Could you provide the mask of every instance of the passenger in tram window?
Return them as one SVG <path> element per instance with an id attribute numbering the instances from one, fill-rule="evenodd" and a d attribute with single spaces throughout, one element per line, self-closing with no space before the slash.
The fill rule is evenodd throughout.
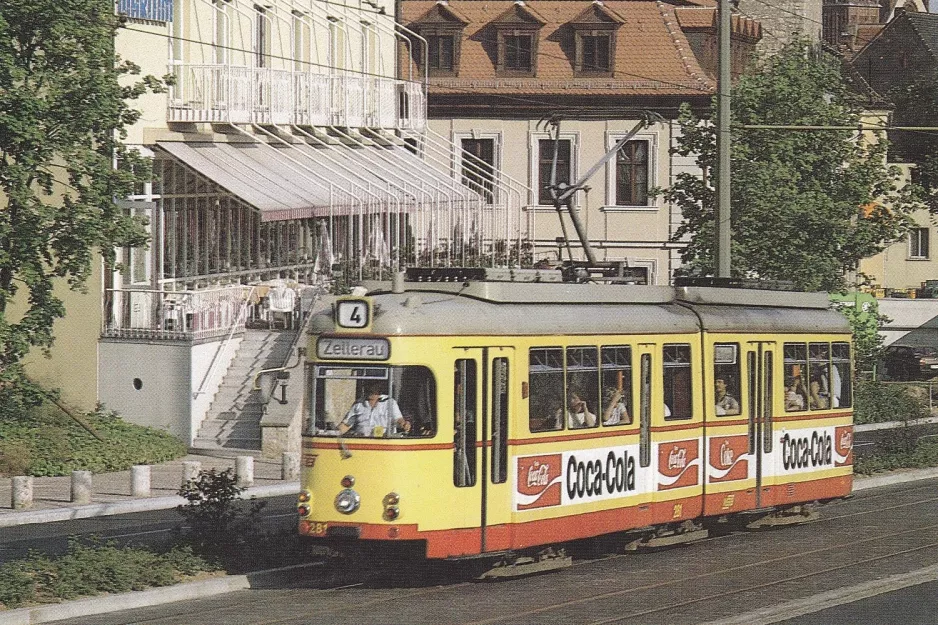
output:
<path id="1" fill-rule="evenodd" d="M 739 403 L 735 398 L 728 394 L 726 382 L 723 378 L 715 378 L 715 407 L 717 415 L 737 415 L 741 412 Z"/>
<path id="2" fill-rule="evenodd" d="M 785 411 L 800 411 L 805 410 L 806 400 L 800 376 L 786 378 L 785 387 Z"/>
<path id="3" fill-rule="evenodd" d="M 631 424 L 632 420 L 627 408 L 625 396 L 622 389 L 615 387 L 608 387 L 605 393 L 605 409 L 603 413 L 603 425 L 607 426 L 621 424 Z"/>
<path id="4" fill-rule="evenodd" d="M 586 401 L 581 398 L 580 393 L 574 390 L 568 390 L 568 404 L 566 412 L 567 416 L 567 426 L 571 429 L 576 429 L 588 427 L 594 427 L 597 423 L 597 418 L 595 414 L 589 411 Z M 563 410 L 558 410 L 558 417 L 559 419 Z"/>
<path id="5" fill-rule="evenodd" d="M 827 399 L 821 395 L 821 382 L 817 379 L 812 379 L 809 384 L 808 405 L 809 409 L 814 410 L 828 409 L 828 403 Z"/>
<path id="6" fill-rule="evenodd" d="M 351 431 L 353 435 L 381 437 L 398 432 L 407 433 L 410 424 L 405 420 L 395 399 L 381 393 L 380 386 L 372 383 L 365 387 L 364 398 L 354 403 L 339 426 L 340 435 Z"/>

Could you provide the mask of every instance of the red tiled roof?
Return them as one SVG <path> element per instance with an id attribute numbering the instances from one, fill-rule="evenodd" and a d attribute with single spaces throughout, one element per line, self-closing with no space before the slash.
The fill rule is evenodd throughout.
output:
<path id="1" fill-rule="evenodd" d="M 615 74 L 611 77 L 584 77 L 575 75 L 572 31 L 569 26 L 591 3 L 587 0 L 532 0 L 525 4 L 547 22 L 539 31 L 537 47 L 536 78 L 505 78 L 495 75 L 497 34 L 492 22 L 515 4 L 510 0 L 453 0 L 448 4 L 469 22 L 463 33 L 458 77 L 430 78 L 431 93 L 505 93 L 520 94 L 697 96 L 714 92 L 715 85 L 699 64 L 683 32 L 673 4 L 644 0 L 608 0 L 603 4 L 624 21 L 616 31 Z M 401 7 L 403 23 L 410 27 L 436 3 L 431 0 L 403 0 Z M 715 2 L 704 0 L 693 3 L 681 2 L 682 7 L 697 5 L 713 7 Z M 695 9 L 681 8 L 689 17 Z"/>

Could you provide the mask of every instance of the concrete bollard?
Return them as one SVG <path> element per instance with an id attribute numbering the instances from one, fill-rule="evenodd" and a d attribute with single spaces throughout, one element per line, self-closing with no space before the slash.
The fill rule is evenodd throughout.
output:
<path id="1" fill-rule="evenodd" d="M 135 465 L 131 467 L 131 493 L 134 498 L 146 498 L 151 496 L 151 467 L 148 465 Z"/>
<path id="2" fill-rule="evenodd" d="M 281 479 L 287 481 L 293 481 L 299 479 L 300 456 L 300 452 L 283 452 L 282 456 Z"/>
<path id="3" fill-rule="evenodd" d="M 244 488 L 252 486 L 254 482 L 254 460 L 253 456 L 236 456 L 236 482 L 237 486 Z"/>
<path id="4" fill-rule="evenodd" d="M 185 461 L 182 463 L 183 469 L 181 486 L 184 487 L 191 481 L 197 480 L 201 469 L 201 461 Z"/>
<path id="5" fill-rule="evenodd" d="M 11 505 L 14 510 L 24 510 L 32 507 L 33 501 L 33 476 L 14 476 L 12 480 Z"/>
<path id="6" fill-rule="evenodd" d="M 89 471 L 73 471 L 71 475 L 71 502 L 79 504 L 87 504 L 91 503 L 93 489 L 92 478 L 92 473 Z"/>

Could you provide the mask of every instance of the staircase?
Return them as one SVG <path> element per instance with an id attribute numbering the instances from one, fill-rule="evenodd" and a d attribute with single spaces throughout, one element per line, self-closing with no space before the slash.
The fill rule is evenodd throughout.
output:
<path id="1" fill-rule="evenodd" d="M 253 390 L 255 376 L 262 370 L 284 366 L 297 331 L 284 331 L 248 329 L 224 378 L 193 443 L 193 448 L 201 450 L 224 449 L 261 450 L 261 434 L 260 421 L 263 415 L 270 388 L 271 378 L 263 375 L 260 381 L 261 390 Z"/>

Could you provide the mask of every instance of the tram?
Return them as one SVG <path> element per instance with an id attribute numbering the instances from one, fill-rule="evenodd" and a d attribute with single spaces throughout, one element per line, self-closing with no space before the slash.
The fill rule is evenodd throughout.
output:
<path id="1" fill-rule="evenodd" d="M 409 544 L 430 560 L 501 556 L 540 561 L 571 541 L 594 537 L 617 538 L 629 545 L 661 545 L 700 537 L 714 524 L 739 523 L 752 527 L 813 519 L 815 504 L 849 495 L 852 487 L 852 393 L 851 332 L 842 314 L 830 309 L 826 294 L 705 286 L 602 285 L 564 282 L 557 270 L 413 269 L 391 282 L 371 284 L 365 294 L 338 297 L 310 320 L 298 530 L 302 537 L 333 547 Z"/>

